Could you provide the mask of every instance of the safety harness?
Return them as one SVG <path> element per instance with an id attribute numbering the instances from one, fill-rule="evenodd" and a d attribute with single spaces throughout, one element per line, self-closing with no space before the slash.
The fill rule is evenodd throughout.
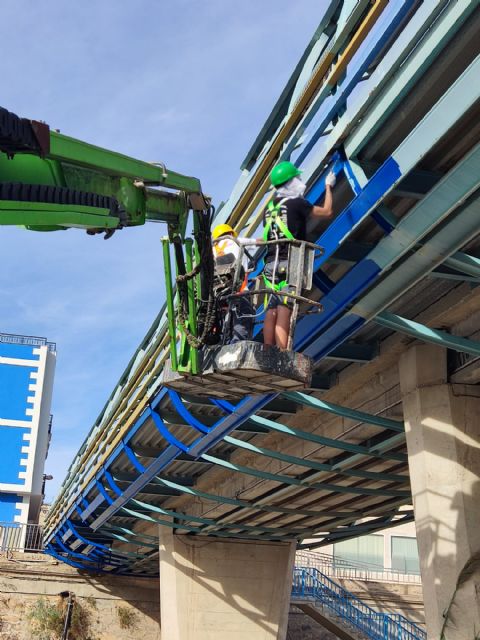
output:
<path id="1" fill-rule="evenodd" d="M 270 238 L 270 232 L 279 239 L 293 240 L 294 237 L 287 225 L 283 220 L 280 213 L 282 206 L 289 198 L 284 198 L 276 204 L 271 200 L 268 204 L 265 214 L 265 222 L 263 234 L 263 239 L 266 243 Z M 289 284 L 287 277 L 276 284 L 272 282 L 263 274 L 263 279 L 266 287 L 271 289 L 274 291 L 279 291 Z"/>

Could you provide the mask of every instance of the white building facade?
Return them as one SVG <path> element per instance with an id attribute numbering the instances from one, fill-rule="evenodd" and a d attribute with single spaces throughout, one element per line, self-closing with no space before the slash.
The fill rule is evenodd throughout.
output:
<path id="1" fill-rule="evenodd" d="M 44 467 L 49 445 L 51 429 L 51 404 L 56 355 L 56 345 L 43 338 L 5 334 L 0 334 L 0 524 L 20 523 L 18 524 L 37 523 L 44 493 Z"/>

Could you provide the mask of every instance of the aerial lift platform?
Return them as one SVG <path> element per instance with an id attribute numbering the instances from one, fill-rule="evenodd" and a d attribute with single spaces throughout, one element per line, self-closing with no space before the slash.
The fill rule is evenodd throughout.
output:
<path id="1" fill-rule="evenodd" d="M 244 245 L 238 243 L 238 254 L 234 263 L 229 265 L 214 264 L 211 275 L 213 279 L 214 309 L 208 330 L 204 327 L 204 338 L 201 345 L 189 332 L 198 330 L 194 319 L 198 317 L 195 296 L 185 297 L 188 308 L 176 316 L 181 318 L 190 317 L 193 322 L 188 326 L 184 323 L 179 327 L 175 323 L 175 311 L 169 312 L 170 357 L 163 369 L 162 381 L 164 385 L 177 391 L 218 398 L 238 398 L 251 395 L 304 389 L 310 387 L 312 376 L 312 362 L 310 358 L 292 350 L 295 324 L 301 308 L 303 313 L 321 313 L 322 305 L 301 295 L 302 290 L 311 290 L 315 253 L 321 253 L 321 248 L 309 242 L 292 240 L 255 243 L 263 245 L 284 242 L 289 244 L 288 270 L 290 287 L 288 292 L 282 291 L 281 296 L 289 299 L 292 311 L 287 349 L 283 350 L 251 339 L 239 341 L 232 338 L 231 324 L 233 307 L 244 297 L 254 300 L 251 307 L 254 318 L 262 316 L 273 290 L 262 285 L 260 277 L 249 279 L 250 287 L 238 293 L 243 279 L 242 266 L 246 262 Z M 166 243 L 169 239 L 164 239 L 166 272 L 167 302 L 172 310 L 174 291 L 170 277 L 171 269 Z M 177 305 L 181 306 L 184 302 L 180 293 Z M 180 357 L 176 352 L 180 342 Z M 177 294 L 179 291 L 179 283 L 177 278 Z M 230 242 L 236 241 L 232 235 Z M 250 270 L 253 277 L 254 267 Z"/>
<path id="2" fill-rule="evenodd" d="M 273 292 L 258 287 L 258 279 L 251 278 L 251 286 L 239 295 L 237 286 L 242 257 L 229 277 L 215 266 L 212 248 L 211 227 L 214 211 L 209 197 L 204 194 L 199 180 L 170 171 L 163 163 L 147 163 L 61 134 L 42 122 L 22 118 L 0 107 L 0 225 L 18 225 L 34 231 L 58 231 L 74 228 L 84 229 L 90 235 L 102 233 L 107 240 L 117 231 L 149 221 L 164 222 L 168 227 L 168 236 L 162 239 L 165 271 L 170 356 L 164 367 L 163 384 L 178 391 L 222 398 L 228 398 L 309 387 L 313 366 L 309 358 L 292 350 L 293 333 L 300 304 L 309 312 L 321 310 L 319 303 L 302 297 L 300 291 L 311 288 L 314 253 L 320 249 L 305 242 L 291 241 L 289 270 L 294 292 L 287 295 L 294 301 L 288 350 L 284 351 L 251 340 L 229 345 L 228 325 L 232 309 L 241 295 L 257 300 L 259 318 L 263 311 L 259 296 Z M 193 237 L 187 237 L 188 220 L 192 221 Z"/>

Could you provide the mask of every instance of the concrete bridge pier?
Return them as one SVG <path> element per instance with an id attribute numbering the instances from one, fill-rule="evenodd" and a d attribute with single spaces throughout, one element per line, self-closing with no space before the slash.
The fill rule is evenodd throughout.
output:
<path id="1" fill-rule="evenodd" d="M 259 542 L 230 539 L 222 541 L 209 537 L 192 537 L 174 534 L 172 529 L 160 526 L 160 589 L 161 637 L 170 640 L 284 640 L 286 636 L 295 551 L 295 542 Z"/>
<path id="2" fill-rule="evenodd" d="M 428 639 L 440 640 L 442 628 L 445 621 L 444 636 L 446 640 L 473 640 L 480 631 L 480 387 L 471 385 L 448 384 L 446 350 L 435 346 L 423 345 L 413 347 L 402 356 L 400 362 L 400 377 L 418 545 L 419 551 Z M 469 569 L 461 571 L 469 562 Z"/>

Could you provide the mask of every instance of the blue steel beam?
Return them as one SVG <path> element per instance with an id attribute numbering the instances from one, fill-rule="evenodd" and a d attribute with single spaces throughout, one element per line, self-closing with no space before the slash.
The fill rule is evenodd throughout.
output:
<path id="1" fill-rule="evenodd" d="M 168 445 L 163 451 L 131 485 L 94 521 L 96 527 L 100 526 L 123 505 L 127 503 L 130 498 L 134 496 L 171 462 L 181 455 L 187 453 L 192 456 L 197 457 L 212 446 L 222 439 L 225 432 L 230 432 L 253 413 L 271 402 L 275 394 L 245 398 L 237 404 L 234 412 L 221 418 L 211 427 L 206 427 L 202 430 L 198 429 L 199 425 L 195 423 L 200 435 L 189 447 L 178 441 L 167 429 L 159 429 L 160 433 L 167 441 Z M 150 406 L 138 419 L 123 442 L 115 449 L 104 464 L 104 469 L 108 469 L 117 457 L 123 452 L 130 456 L 131 463 L 139 470 L 141 465 L 128 444 L 149 418 L 155 420 L 156 408 L 169 392 L 163 387 L 151 402 Z M 90 516 L 94 516 L 96 510 L 107 501 L 100 491 L 90 504 L 86 503 L 81 514 L 82 519 L 87 520 Z M 99 480 L 98 476 L 85 488 L 84 497 L 94 488 L 98 488 L 96 484 Z M 64 517 L 68 518 L 76 510 L 76 505 L 72 504 Z M 159 420 L 153 423 L 159 428 Z M 52 531 L 49 536 L 53 535 Z"/>
<path id="2" fill-rule="evenodd" d="M 440 264 L 466 242 L 472 234 L 472 223 L 468 224 L 468 213 L 461 214 L 455 209 L 480 186 L 480 145 L 478 145 L 443 178 L 432 191 L 405 216 L 391 233 L 380 241 L 367 258 L 351 269 L 322 300 L 326 312 L 311 330 L 305 331 L 307 325 L 312 325 L 310 319 L 302 320 L 297 327 L 299 335 L 295 343 L 295 348 L 300 349 L 309 343 L 308 348 L 303 349 L 306 354 L 317 358 L 326 354 L 331 350 L 320 349 L 319 344 L 327 344 L 324 334 L 311 343 L 312 336 L 331 322 L 362 291 L 405 254 L 415 248 L 420 240 L 431 230 L 440 227 L 439 235 L 445 240 L 438 246 L 438 253 L 433 256 L 430 249 L 436 245 L 431 238 L 428 243 L 429 251 L 422 247 L 417 253 L 423 256 L 428 256 L 422 275 L 427 273 Z M 333 347 L 344 342 L 353 332 L 347 330 L 343 334 L 342 329 L 349 323 L 344 317 L 334 326 L 340 337 Z M 450 238 L 441 231 L 441 224 L 446 222 L 455 228 L 455 233 Z M 465 222 L 466 227 L 455 223 L 459 215 Z M 397 273 L 405 275 L 407 271 L 404 263 Z M 358 319 L 359 327 L 364 322 Z M 386 277 L 392 279 L 392 275 Z"/>
<path id="3" fill-rule="evenodd" d="M 373 319 L 389 305 L 420 280 L 432 269 L 443 261 L 445 256 L 462 246 L 471 238 L 478 234 L 478 226 L 476 222 L 475 214 L 478 209 L 478 198 L 474 195 L 467 203 L 456 211 L 454 216 L 429 241 L 428 250 L 422 248 L 407 259 L 402 265 L 402 269 L 396 270 L 386 277 L 354 306 L 348 313 L 307 347 L 304 352 L 316 360 L 321 358 L 357 331 L 367 322 Z"/>
<path id="4" fill-rule="evenodd" d="M 368 256 L 349 271 L 322 301 L 324 312 L 320 318 L 306 317 L 297 324 L 296 350 L 303 350 L 312 337 L 334 320 L 347 305 L 378 278 L 381 272 L 389 268 L 447 216 L 451 214 L 451 208 L 456 205 L 478 186 L 477 174 L 472 173 L 472 167 L 478 166 L 478 149 L 464 158 L 396 227 L 387 237 L 381 240 Z M 391 190 L 397 181 L 410 170 L 440 137 L 446 133 L 456 121 L 480 96 L 480 85 L 469 86 L 473 81 L 474 75 L 480 73 L 480 59 L 477 59 L 463 74 L 370 180 L 362 191 L 333 222 L 316 242 L 325 248 L 325 253 L 315 260 L 315 268 L 319 269 L 357 225 L 362 221 Z M 464 173 L 468 178 L 466 184 L 463 178 Z M 450 253 L 457 251 L 456 246 Z"/>
<path id="5" fill-rule="evenodd" d="M 207 430 L 191 445 L 186 450 L 170 444 L 157 459 L 152 462 L 139 476 L 100 516 L 96 517 L 90 525 L 93 530 L 97 529 L 121 508 L 125 505 L 169 463 L 173 461 L 180 452 L 186 452 L 194 456 L 199 456 L 212 447 L 236 426 L 273 399 L 274 395 L 270 395 L 249 397 L 239 402 L 232 413 L 220 418 L 216 425 Z"/>

